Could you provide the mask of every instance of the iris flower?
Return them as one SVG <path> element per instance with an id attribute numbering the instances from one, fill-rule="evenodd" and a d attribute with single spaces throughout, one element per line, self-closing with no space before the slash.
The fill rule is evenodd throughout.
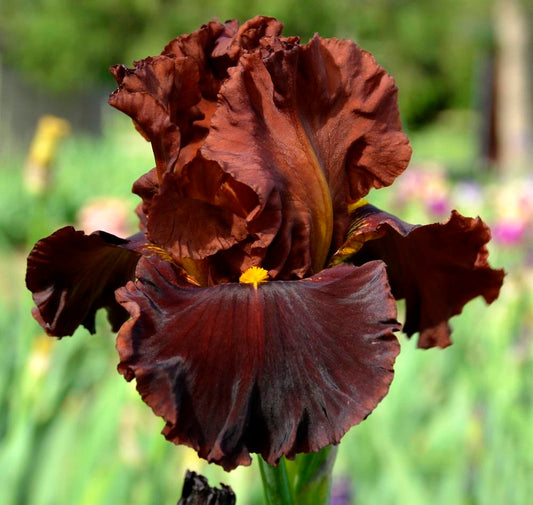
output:
<path id="1" fill-rule="evenodd" d="M 349 428 L 365 419 L 388 392 L 398 351 L 396 299 L 406 299 L 405 334 L 419 333 L 418 345 L 424 348 L 450 345 L 449 318 L 460 313 L 465 303 L 480 295 L 489 303 L 497 298 L 504 272 L 489 268 L 486 245 L 491 235 L 484 222 L 454 213 L 446 223 L 414 227 L 364 201 L 369 190 L 390 185 L 406 168 L 412 151 L 401 127 L 394 81 L 371 56 L 351 41 L 314 37 L 304 45 L 297 38 L 281 36 L 282 24 L 273 18 L 257 17 L 244 23 L 213 21 L 170 42 L 160 55 L 135 62 L 133 70 L 120 65 L 111 68 L 119 88 L 110 96 L 110 104 L 132 117 L 137 130 L 152 144 L 156 167 L 136 181 L 132 190 L 141 197 L 139 234 L 123 239 L 101 231 L 88 235 L 67 226 L 37 243 L 28 258 L 27 284 L 35 300 L 34 316 L 51 336 L 70 336 L 80 324 L 93 333 L 96 310 L 106 308 L 112 328 L 118 333 L 119 372 L 129 381 L 135 379 L 141 397 L 165 423 L 163 433 L 168 440 L 194 448 L 201 457 L 230 469 L 251 463 L 250 453 L 259 453 L 269 464 L 338 443 Z"/>

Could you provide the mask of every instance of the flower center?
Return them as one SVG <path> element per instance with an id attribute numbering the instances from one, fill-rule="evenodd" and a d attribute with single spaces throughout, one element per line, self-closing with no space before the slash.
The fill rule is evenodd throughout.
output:
<path id="1" fill-rule="evenodd" d="M 242 283 L 253 284 L 254 288 L 257 289 L 259 283 L 268 282 L 268 271 L 260 267 L 253 266 L 249 268 L 240 276 L 239 281 Z"/>

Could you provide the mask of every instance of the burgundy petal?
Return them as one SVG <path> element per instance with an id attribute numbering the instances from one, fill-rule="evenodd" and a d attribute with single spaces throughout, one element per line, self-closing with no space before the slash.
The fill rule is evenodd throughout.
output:
<path id="1" fill-rule="evenodd" d="M 65 227 L 37 243 L 28 257 L 26 280 L 27 287 L 33 294 L 33 299 L 37 306 L 33 311 L 33 315 L 49 335 L 61 337 L 71 335 L 80 324 L 87 328 L 93 334 L 95 330 L 95 314 L 98 309 L 104 307 L 108 312 L 108 318 L 115 332 L 129 315 L 115 300 L 114 291 L 133 278 L 140 250 L 145 242 L 143 233 L 125 240 L 103 232 L 96 232 L 87 236 L 81 231 L 76 231 L 71 227 Z"/>
<path id="2" fill-rule="evenodd" d="M 490 230 L 480 218 L 475 219 L 462 216 L 454 210 L 446 223 L 421 226 L 411 225 L 370 205 L 365 205 L 355 210 L 351 217 L 353 221 L 349 238 L 334 260 L 347 258 L 357 266 L 379 258 L 386 263 L 393 294 L 398 299 L 406 298 L 406 319 L 403 331 L 410 336 L 420 331 L 418 346 L 422 348 L 445 347 L 451 344 L 450 338 L 451 330 L 447 321 L 453 316 L 459 314 L 466 303 L 477 296 L 482 296 L 489 305 L 498 297 L 504 275 L 503 270 L 494 270 L 489 266 L 486 244 L 490 239 Z"/>
<path id="3" fill-rule="evenodd" d="M 202 95 L 208 100 L 212 99 L 216 100 L 221 81 L 226 78 L 228 68 L 235 65 L 239 58 L 245 53 L 255 51 L 265 46 L 265 39 L 270 42 L 281 34 L 283 24 L 272 17 L 257 16 L 240 25 L 237 20 L 231 20 L 223 24 L 214 21 L 204 25 L 198 30 L 190 34 L 183 35 L 171 41 L 162 52 L 163 55 L 179 58 L 184 57 L 189 58 L 196 62 L 201 74 L 201 87 Z"/>
<path id="4" fill-rule="evenodd" d="M 212 58 L 218 58 L 224 61 L 236 62 L 240 57 L 247 52 L 252 52 L 274 42 L 281 34 L 283 28 L 283 24 L 274 18 L 261 16 L 257 16 L 243 23 L 240 27 L 235 22 L 229 30 L 231 21 L 225 24 L 226 28 L 226 33 L 218 37 L 216 45 L 211 54 Z M 233 65 L 228 64 L 226 68 Z"/>
<path id="5" fill-rule="evenodd" d="M 411 152 L 407 137 L 402 133 L 396 101 L 396 89 L 392 80 L 370 55 L 348 41 L 326 40 L 316 36 L 305 47 L 288 43 L 266 55 L 258 52 L 242 55 L 236 68 L 229 68 L 229 78 L 221 87 L 218 108 L 211 121 L 211 129 L 201 150 L 203 156 L 217 162 L 233 177 L 256 191 L 262 210 L 271 211 L 270 202 L 281 202 L 282 221 L 265 258 L 265 267 L 280 278 L 303 277 L 322 268 L 332 245 L 335 250 L 341 245 L 347 228 L 346 202 L 364 196 L 370 188 L 388 185 L 406 168 Z M 256 212 L 249 226 L 254 226 L 254 219 L 266 221 L 269 237 L 273 235 L 271 222 L 263 219 L 262 212 Z M 261 229 L 256 226 L 255 236 L 261 237 Z"/>
<path id="6" fill-rule="evenodd" d="M 142 203 L 137 207 L 136 212 L 140 220 L 140 228 L 144 231 L 147 226 L 147 218 L 150 212 L 150 209 L 153 197 L 159 192 L 159 183 L 157 175 L 157 169 L 155 167 L 135 181 L 131 191 L 141 197 Z"/>
<path id="7" fill-rule="evenodd" d="M 232 184 L 227 175 L 222 172 L 216 164 L 203 162 L 203 169 L 194 170 L 195 179 L 204 182 L 197 185 L 190 184 L 180 187 L 178 178 L 171 173 L 165 174 L 158 194 L 152 199 L 147 229 L 151 240 L 168 251 L 177 259 L 183 258 L 202 259 L 219 251 L 227 249 L 246 238 L 247 234 L 245 203 L 249 194 L 253 206 L 253 194 L 240 183 Z M 211 165 L 214 170 L 210 171 L 207 165 Z M 237 195 L 244 195 L 241 201 Z M 206 176 L 200 178 L 201 173 Z"/>
<path id="8" fill-rule="evenodd" d="M 177 162 L 181 146 L 187 143 L 185 136 L 194 137 L 195 133 L 190 128 L 190 124 L 193 120 L 203 117 L 192 109 L 200 99 L 198 68 L 188 59 L 173 59 L 163 56 L 137 61 L 135 69 L 130 70 L 122 65 L 114 66 L 111 70 L 120 87 L 110 96 L 109 103 L 130 116 L 145 138 L 151 142 L 159 180 L 167 170 L 172 169 Z"/>
<path id="9" fill-rule="evenodd" d="M 216 102 L 216 98 L 220 85 L 220 81 L 223 76 L 218 74 L 217 69 L 213 67 L 211 59 L 211 53 L 217 45 L 218 40 L 227 40 L 228 36 L 230 39 L 236 31 L 236 22 L 232 21 L 222 24 L 217 21 L 213 21 L 204 25 L 198 30 L 190 34 L 186 34 L 178 37 L 169 42 L 161 54 L 171 58 L 186 58 L 195 63 L 199 71 L 200 77 L 199 85 L 202 96 L 208 101 L 212 101 Z M 222 69 L 220 74 L 224 74 Z"/>
<path id="10" fill-rule="evenodd" d="M 156 162 L 158 178 L 160 182 L 165 171 L 175 169 L 179 170 L 195 157 L 209 129 L 210 120 L 216 109 L 218 92 L 222 82 L 227 76 L 227 68 L 236 64 L 240 55 L 257 47 L 262 37 L 279 34 L 283 25 L 272 18 L 258 17 L 239 27 L 237 21 L 230 21 L 224 24 L 214 21 L 205 25 L 194 33 L 181 36 L 170 42 L 159 56 L 151 57 L 135 62 L 132 70 L 121 64 L 110 68 L 120 88 L 110 96 L 109 103 L 130 116 L 143 136 L 151 142 Z"/>
<path id="11" fill-rule="evenodd" d="M 394 299 L 390 293 L 383 262 L 372 262 L 358 268 L 342 264 L 305 280 L 270 282 L 257 286 L 235 283 L 202 288 L 184 284 L 168 262 L 142 258 L 136 271 L 137 281 L 117 290 L 117 299 L 133 317 L 121 327 L 117 341 L 120 358 L 119 371 L 129 380 L 135 379 L 142 398 L 167 423 L 162 433 L 171 441 L 193 447 L 201 457 L 230 469 L 250 462 L 250 452 L 258 452 L 271 464 L 277 464 L 282 454 L 292 458 L 296 453 L 314 451 L 338 442 L 349 428 L 365 419 L 387 392 L 393 376 L 392 366 L 400 347 L 392 332 L 398 329 Z"/>

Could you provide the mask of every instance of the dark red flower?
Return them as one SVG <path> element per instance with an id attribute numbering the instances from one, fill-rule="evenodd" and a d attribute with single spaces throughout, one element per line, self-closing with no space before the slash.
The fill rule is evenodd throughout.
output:
<path id="1" fill-rule="evenodd" d="M 133 190 L 143 200 L 138 209 L 142 230 L 138 237 L 123 240 L 103 233 L 87 236 L 68 227 L 37 243 L 28 260 L 27 282 L 36 303 L 35 316 L 51 335 L 68 336 L 81 323 L 94 332 L 94 312 L 105 306 L 118 333 L 119 371 L 129 380 L 135 379 L 144 401 L 165 421 L 164 435 L 173 442 L 192 446 L 200 456 L 229 468 L 250 463 L 250 452 L 260 453 L 267 462 L 275 465 L 281 456 L 317 450 L 338 442 L 350 427 L 366 418 L 388 391 L 399 346 L 393 332 L 398 330 L 394 297 L 407 299 L 406 333 L 420 332 L 420 346 L 448 345 L 448 321 L 470 299 L 481 294 L 489 303 L 497 296 L 503 275 L 487 266 L 485 243 L 490 239 L 484 223 L 454 214 L 447 224 L 415 228 L 360 202 L 370 189 L 390 185 L 407 166 L 411 151 L 400 122 L 393 79 L 370 56 L 351 41 L 314 37 L 306 44 L 280 35 L 282 24 L 271 18 L 257 17 L 243 24 L 211 22 L 192 34 L 176 38 L 160 55 L 137 62 L 132 70 L 119 65 L 111 69 L 119 85 L 109 102 L 132 117 L 139 132 L 152 143 L 156 167 L 135 182 Z"/>
<path id="2" fill-rule="evenodd" d="M 490 231 L 482 220 L 464 217 L 454 210 L 448 221 L 442 224 L 421 225 L 411 225 L 371 205 L 367 204 L 357 207 L 351 214 L 352 223 L 348 239 L 332 260 L 332 265 L 344 260 L 359 265 L 375 260 L 385 261 L 392 292 L 396 299 L 406 299 L 406 319 L 402 330 L 409 336 L 419 332 L 418 348 L 445 347 L 451 344 L 448 320 L 461 312 L 465 304 L 477 296 L 482 296 L 489 305 L 498 297 L 504 275 L 503 270 L 490 269 L 486 244 L 491 238 Z"/>

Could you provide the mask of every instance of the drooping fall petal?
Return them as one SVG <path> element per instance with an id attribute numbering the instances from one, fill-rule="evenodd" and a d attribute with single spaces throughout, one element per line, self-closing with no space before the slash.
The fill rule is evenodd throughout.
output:
<path id="1" fill-rule="evenodd" d="M 117 331 L 128 316 L 127 312 L 116 302 L 113 291 L 134 278 L 135 268 L 140 255 L 137 251 L 141 249 L 145 241 L 143 234 L 124 240 L 104 232 L 98 232 L 88 235 L 71 227 L 65 227 L 37 243 L 28 257 L 26 283 L 37 307 L 33 309 L 33 315 L 49 335 L 60 337 L 71 335 L 80 324 L 87 328 L 93 334 L 95 330 L 95 313 L 100 308 L 106 308 L 113 331 Z"/>
<path id="2" fill-rule="evenodd" d="M 347 259 L 357 265 L 377 259 L 385 261 L 393 295 L 397 298 L 406 300 L 406 319 L 403 331 L 410 336 L 420 331 L 418 346 L 422 348 L 445 347 L 451 344 L 450 338 L 451 330 L 447 321 L 453 316 L 459 314 L 466 303 L 477 296 L 482 296 L 489 305 L 497 298 L 503 281 L 504 271 L 492 269 L 489 264 L 486 244 L 490 239 L 490 231 L 482 220 L 464 217 L 454 210 L 448 222 L 421 226 L 411 225 L 370 205 L 365 205 L 352 212 L 352 227 L 347 241 L 333 260 Z"/>
<path id="3" fill-rule="evenodd" d="M 276 464 L 282 455 L 293 457 L 296 453 L 314 451 L 338 442 L 350 427 L 365 419 L 387 392 L 393 373 L 392 368 L 399 346 L 392 332 L 398 329 L 394 299 L 390 293 L 383 262 L 372 262 L 358 268 L 348 265 L 339 265 L 305 280 L 270 282 L 254 287 L 250 284 L 229 284 L 203 288 L 186 285 L 176 274 L 171 264 L 152 258 L 141 258 L 136 273 L 137 281 L 117 291 L 117 299 L 133 317 L 121 327 L 117 341 L 120 358 L 119 371 L 129 380 L 136 379 L 138 390 L 147 404 L 167 422 L 163 432 L 167 439 L 193 447 L 201 457 L 230 469 L 250 462 L 250 452 L 260 453 L 269 464 Z"/>

